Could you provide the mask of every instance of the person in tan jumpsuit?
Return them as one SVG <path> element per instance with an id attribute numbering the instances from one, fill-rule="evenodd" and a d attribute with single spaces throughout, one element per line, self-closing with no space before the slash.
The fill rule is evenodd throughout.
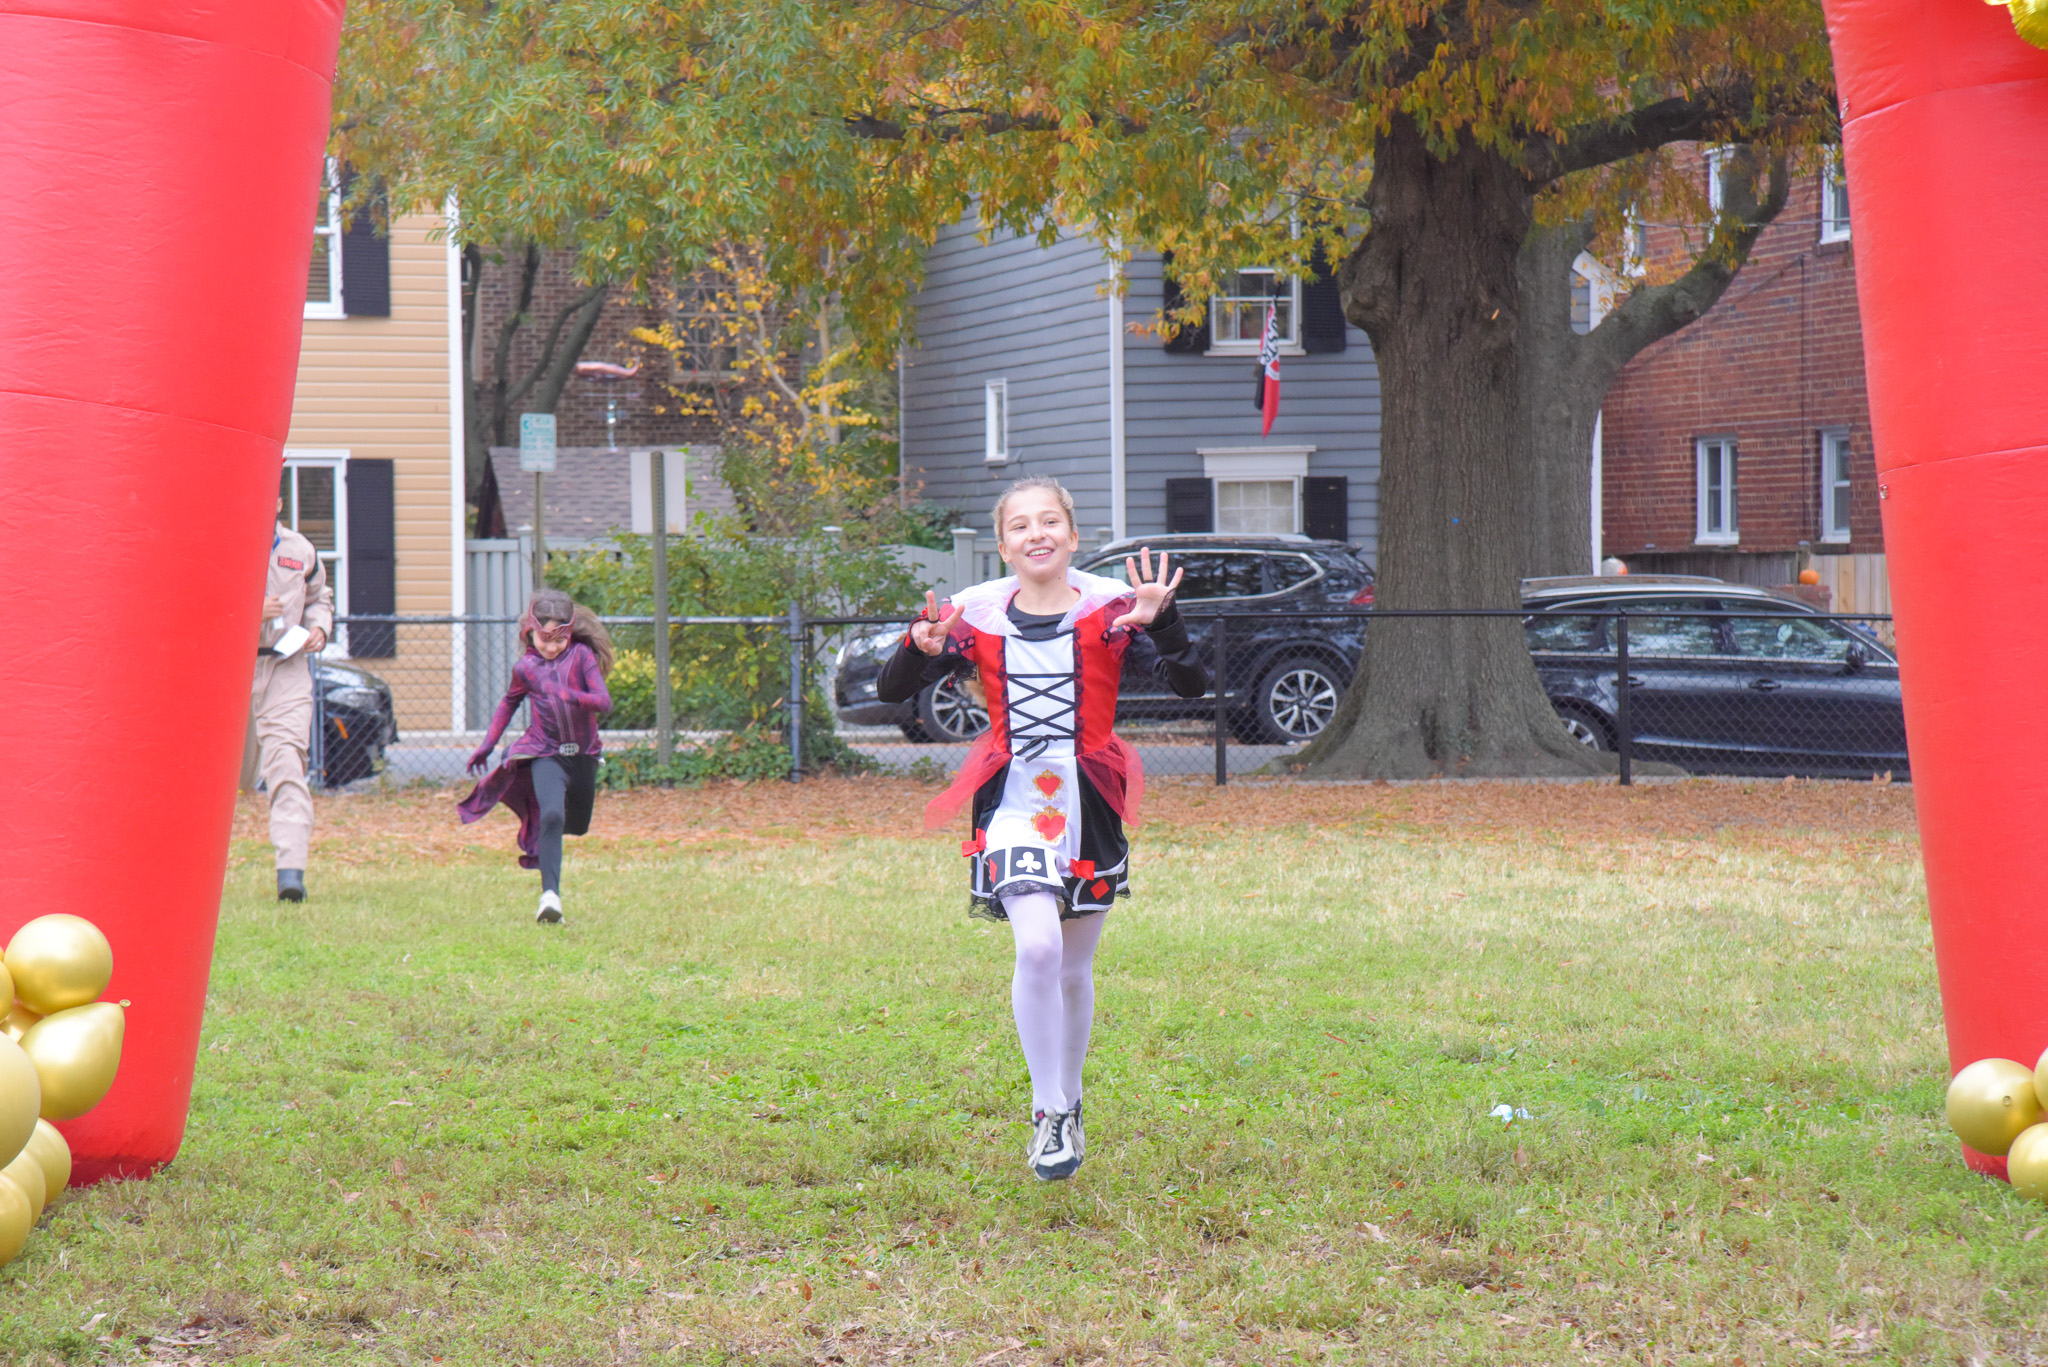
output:
<path id="1" fill-rule="evenodd" d="M 270 794 L 269 834 L 274 848 L 279 899 L 297 902 L 305 898 L 304 875 L 313 823 L 313 807 L 307 780 L 307 761 L 315 710 L 310 656 L 325 646 L 333 624 L 333 595 L 314 547 L 304 536 L 278 522 L 268 560 L 261 634 L 252 691 L 252 709 L 259 748 L 259 773 Z M 287 629 L 303 625 L 312 635 L 301 650 L 283 658 L 272 648 Z"/>

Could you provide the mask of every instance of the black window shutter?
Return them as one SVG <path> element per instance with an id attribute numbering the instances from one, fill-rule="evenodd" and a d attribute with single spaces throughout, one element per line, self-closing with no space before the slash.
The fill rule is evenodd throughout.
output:
<path id="1" fill-rule="evenodd" d="M 1313 276 L 1302 283 L 1302 316 L 1301 335 L 1303 351 L 1310 354 L 1343 352 L 1346 348 L 1346 323 L 1338 284 L 1323 249 L 1319 245 L 1312 257 Z"/>
<path id="2" fill-rule="evenodd" d="M 350 615 L 393 615 L 396 610 L 394 461 L 386 459 L 349 460 L 346 469 L 348 520 L 347 554 Z M 350 626 L 347 643 L 351 657 L 389 658 L 395 655 L 395 623 L 357 623 Z"/>
<path id="3" fill-rule="evenodd" d="M 1315 539 L 1348 542 L 1348 477 L 1305 477 L 1302 484 L 1303 528 L 1306 535 Z"/>
<path id="4" fill-rule="evenodd" d="M 1166 481 L 1167 533 L 1208 533 L 1214 531 L 1212 482 L 1207 478 L 1171 478 Z"/>
<path id="5" fill-rule="evenodd" d="M 366 203 L 344 226 L 341 238 L 343 311 L 346 316 L 389 317 L 391 312 L 389 238 L 376 232 L 370 208 Z M 344 172 L 341 193 L 346 200 L 354 179 L 354 172 Z"/>
<path id="6" fill-rule="evenodd" d="M 1167 338 L 1163 347 L 1168 354 L 1185 355 L 1200 355 L 1206 353 L 1210 344 L 1210 332 L 1206 317 L 1199 325 L 1182 327 Z M 1169 316 L 1168 327 L 1175 326 L 1170 320 L 1171 313 L 1185 306 L 1186 298 L 1177 280 L 1172 273 L 1173 253 L 1162 254 L 1161 263 L 1163 291 L 1162 309 Z"/>

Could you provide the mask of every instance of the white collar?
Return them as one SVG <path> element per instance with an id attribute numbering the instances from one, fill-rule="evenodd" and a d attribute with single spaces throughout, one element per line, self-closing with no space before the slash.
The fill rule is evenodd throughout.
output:
<path id="1" fill-rule="evenodd" d="M 1018 629 L 1008 616 L 1009 605 L 1021 586 L 1019 577 L 1012 575 L 969 587 L 952 596 L 951 603 L 962 611 L 964 623 L 977 631 L 1006 636 L 1018 635 Z M 1081 595 L 1060 620 L 1060 630 L 1069 631 L 1080 618 L 1110 602 L 1132 596 L 1129 587 L 1119 580 L 1084 572 L 1068 566 L 1067 583 Z"/>

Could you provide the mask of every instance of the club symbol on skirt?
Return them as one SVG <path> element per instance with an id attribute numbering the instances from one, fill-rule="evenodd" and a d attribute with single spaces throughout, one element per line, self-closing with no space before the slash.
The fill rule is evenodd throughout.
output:
<path id="1" fill-rule="evenodd" d="M 1032 824 L 1042 838 L 1049 843 L 1057 842 L 1065 830 L 1067 822 L 1064 812 L 1057 808 L 1048 805 L 1031 818 Z"/>
<path id="2" fill-rule="evenodd" d="M 1050 769 L 1041 771 L 1033 781 L 1034 785 L 1049 803 L 1065 784 L 1062 776 Z"/>
<path id="3" fill-rule="evenodd" d="M 1042 865 L 1039 852 L 1028 847 L 1017 850 L 1013 857 L 1011 872 L 1013 876 L 1042 875 L 1045 871 Z"/>

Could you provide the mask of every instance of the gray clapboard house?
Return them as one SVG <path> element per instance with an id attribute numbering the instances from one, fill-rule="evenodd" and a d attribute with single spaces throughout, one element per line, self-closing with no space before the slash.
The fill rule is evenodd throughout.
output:
<path id="1" fill-rule="evenodd" d="M 1365 334 L 1344 322 L 1332 280 L 1280 281 L 1267 269 L 1239 272 L 1228 295 L 1212 300 L 1208 324 L 1165 341 L 1154 325 L 1174 286 L 1158 254 L 1139 254 L 1126 264 L 1127 289 L 1118 297 L 1104 251 L 1076 232 L 1047 247 L 1006 234 L 984 241 L 977 222 L 964 221 L 944 231 L 928 254 L 924 285 L 916 303 L 917 345 L 905 355 L 902 377 L 903 473 L 926 497 L 961 510 L 986 534 L 986 512 L 1007 482 L 1026 475 L 1055 475 L 1073 492 L 1085 541 L 1180 531 L 1290 532 L 1347 541 L 1373 556 L 1376 541 L 1379 422 L 1378 376 Z M 1277 298 L 1283 337 L 1281 405 L 1272 432 L 1264 437 L 1255 403 L 1256 359 L 1268 298 Z"/>

